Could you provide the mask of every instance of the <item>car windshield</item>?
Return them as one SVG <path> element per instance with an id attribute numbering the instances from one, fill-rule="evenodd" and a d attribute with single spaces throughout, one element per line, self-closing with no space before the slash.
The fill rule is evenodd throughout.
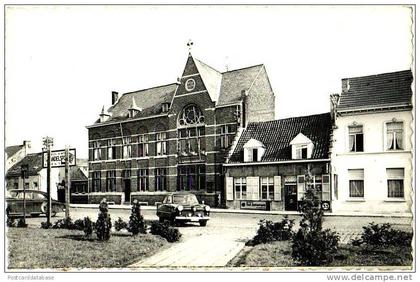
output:
<path id="1" fill-rule="evenodd" d="M 194 205 L 198 204 L 198 201 L 195 195 L 173 195 L 173 200 L 174 204 L 187 205 Z"/>

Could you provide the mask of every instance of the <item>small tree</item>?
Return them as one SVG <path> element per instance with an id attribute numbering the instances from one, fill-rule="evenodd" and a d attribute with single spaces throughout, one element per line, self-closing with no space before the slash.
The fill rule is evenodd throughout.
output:
<path id="1" fill-rule="evenodd" d="M 132 212 L 130 217 L 127 229 L 130 232 L 134 235 L 136 235 L 140 233 L 146 233 L 146 230 L 143 216 L 141 215 L 141 211 L 140 209 L 141 207 L 139 202 L 135 199 L 133 202 L 132 207 Z"/>
<path id="2" fill-rule="evenodd" d="M 110 239 L 110 233 L 112 225 L 111 219 L 109 214 L 108 211 L 108 205 L 105 198 L 100 202 L 99 208 L 100 212 L 99 212 L 97 221 L 95 225 L 96 231 L 97 236 L 100 241 L 106 241 Z"/>
<path id="3" fill-rule="evenodd" d="M 292 256 L 299 264 L 307 266 L 317 266 L 330 263 L 338 249 L 339 236 L 334 232 L 328 229 L 322 230 L 323 214 L 321 203 L 316 194 L 315 187 L 307 185 L 305 195 L 298 209 L 302 217 L 299 230 L 292 236 Z M 313 177 L 309 172 L 306 176 L 306 183 L 313 183 Z"/>

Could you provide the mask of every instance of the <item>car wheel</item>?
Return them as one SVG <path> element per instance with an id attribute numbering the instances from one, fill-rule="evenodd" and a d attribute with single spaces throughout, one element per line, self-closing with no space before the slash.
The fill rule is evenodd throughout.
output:
<path id="1" fill-rule="evenodd" d="M 200 226 L 204 227 L 205 225 L 206 227 L 207 222 L 208 221 L 204 220 L 199 222 Z"/>
<path id="2" fill-rule="evenodd" d="M 47 210 L 47 203 L 45 202 L 43 202 L 41 206 L 41 212 L 45 214 L 46 214 Z"/>

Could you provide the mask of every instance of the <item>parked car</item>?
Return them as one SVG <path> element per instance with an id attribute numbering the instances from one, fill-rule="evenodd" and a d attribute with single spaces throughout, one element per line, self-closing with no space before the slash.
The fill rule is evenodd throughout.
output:
<path id="1" fill-rule="evenodd" d="M 182 192 L 172 193 L 166 196 L 161 204 L 159 203 L 157 206 L 157 216 L 159 217 L 159 221 L 162 222 L 166 220 L 170 221 L 172 224 L 184 222 L 198 222 L 202 226 L 206 226 L 207 222 L 210 218 L 210 206 L 203 204 L 205 203 L 200 204 L 197 199 L 196 195 L 190 193 Z"/>
<path id="2" fill-rule="evenodd" d="M 47 208 L 47 193 L 41 191 L 35 190 L 26 190 L 25 196 L 26 200 L 26 215 L 34 216 L 38 216 L 41 214 L 46 214 Z M 24 212 L 23 210 L 23 206 L 24 193 L 23 189 L 14 189 L 7 191 L 6 197 L 6 202 L 7 206 L 6 211 L 7 214 L 13 216 L 22 216 Z M 51 216 L 55 216 L 56 214 L 65 210 L 65 204 L 57 201 L 58 200 L 51 199 Z"/>

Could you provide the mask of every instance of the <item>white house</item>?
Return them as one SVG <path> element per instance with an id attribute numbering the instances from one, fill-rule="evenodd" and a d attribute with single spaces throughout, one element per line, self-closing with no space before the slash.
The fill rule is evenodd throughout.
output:
<path id="1" fill-rule="evenodd" d="M 361 77 L 342 79 L 342 95 L 332 95 L 332 111 L 335 122 L 333 126 L 333 142 L 331 159 L 333 187 L 333 197 L 332 208 L 333 212 L 347 211 L 377 213 L 404 213 L 409 212 L 412 204 L 412 182 L 413 178 L 412 159 L 413 146 L 412 141 L 413 132 L 412 127 L 413 118 L 412 113 L 412 94 L 411 85 L 413 78 L 411 70 Z"/>

